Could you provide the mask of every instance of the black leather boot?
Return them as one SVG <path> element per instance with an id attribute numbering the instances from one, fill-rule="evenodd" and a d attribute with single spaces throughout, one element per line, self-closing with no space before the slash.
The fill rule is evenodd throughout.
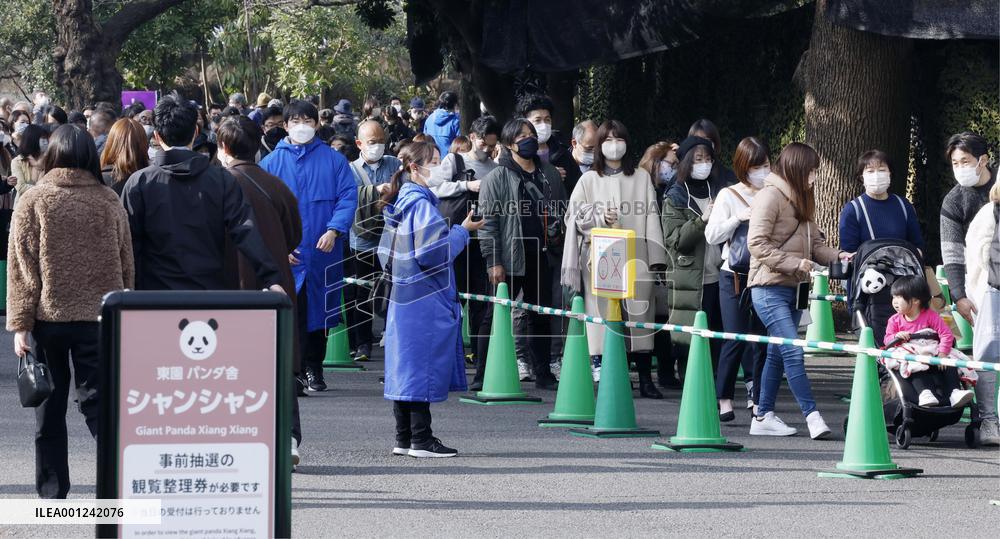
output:
<path id="1" fill-rule="evenodd" d="M 651 369 L 652 357 L 651 352 L 636 352 L 631 354 L 635 363 L 639 381 L 639 390 L 640 394 L 643 398 L 658 399 L 662 399 L 663 395 L 657 388 L 652 379 Z"/>

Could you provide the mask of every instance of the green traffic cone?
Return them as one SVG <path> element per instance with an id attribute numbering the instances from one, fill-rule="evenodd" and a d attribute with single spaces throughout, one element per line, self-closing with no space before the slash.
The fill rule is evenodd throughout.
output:
<path id="1" fill-rule="evenodd" d="M 513 404 L 538 404 L 542 402 L 541 398 L 530 396 L 521 390 L 518 372 L 510 307 L 494 303 L 494 310 L 482 391 L 470 396 L 460 398 L 460 402 L 488 405 Z M 497 288 L 496 298 L 501 299 L 509 299 L 507 283 L 500 283 Z"/>
<path id="2" fill-rule="evenodd" d="M 653 443 L 653 449 L 694 452 L 740 451 L 744 446 L 729 442 L 721 433 L 715 383 L 712 368 L 710 345 L 707 338 L 692 334 L 678 420 L 677 435 L 670 438 L 669 443 Z M 696 314 L 694 325 L 695 329 L 708 329 L 706 312 L 700 311 Z"/>
<path id="3" fill-rule="evenodd" d="M 958 312 L 951 309 L 952 301 L 949 285 L 946 282 L 946 277 L 943 264 L 936 267 L 936 277 L 939 281 L 943 298 L 947 307 L 946 311 L 953 319 L 960 334 L 956 340 L 954 347 L 959 350 L 966 351 L 971 350 L 973 345 L 973 330 L 969 323 Z"/>
<path id="4" fill-rule="evenodd" d="M 820 472 L 819 477 L 875 478 L 890 479 L 908 477 L 921 473 L 920 469 L 902 468 L 895 464 L 891 459 L 887 437 L 887 433 L 875 359 L 869 355 L 860 352 L 856 357 L 856 365 L 854 374 L 843 458 L 836 466 L 836 470 Z M 875 348 L 873 329 L 867 327 L 862 329 L 859 345 L 865 348 Z"/>
<path id="5" fill-rule="evenodd" d="M 540 427 L 568 427 L 593 425 L 595 412 L 594 384 L 591 371 L 585 323 L 577 318 L 570 318 L 567 331 L 559 386 L 553 412 L 546 418 L 537 420 Z M 585 314 L 583 297 L 577 296 L 573 299 L 571 311 L 575 314 Z"/>
<path id="6" fill-rule="evenodd" d="M 347 326 L 342 322 L 328 332 L 327 339 L 326 354 L 322 365 L 324 370 L 343 372 L 365 371 L 365 367 L 351 360 Z"/>
<path id="7" fill-rule="evenodd" d="M 469 324 L 469 305 L 468 302 L 463 305 L 462 312 L 462 332 L 463 346 L 467 352 L 471 347 L 471 342 Z"/>
<path id="8" fill-rule="evenodd" d="M 973 331 L 972 327 L 964 317 L 955 310 L 952 315 L 955 320 L 957 328 L 960 333 L 960 338 L 957 339 L 954 347 L 962 351 L 969 352 L 973 346 Z"/>
<path id="9" fill-rule="evenodd" d="M 836 342 L 836 335 L 833 320 L 831 301 L 814 299 L 810 303 L 810 315 L 812 322 L 807 328 L 806 339 L 811 341 Z M 812 293 L 816 295 L 829 295 L 829 278 L 824 275 L 816 275 L 812 289 Z M 823 350 L 807 347 L 806 352 L 815 353 Z"/>
<path id="10" fill-rule="evenodd" d="M 632 390 L 624 338 L 624 326 L 621 320 L 621 309 L 619 300 L 609 299 L 609 311 L 605 333 L 601 372 L 593 426 L 586 428 L 569 430 L 573 435 L 599 438 L 654 437 L 659 435 L 659 431 L 637 427 Z"/>
<path id="11" fill-rule="evenodd" d="M 343 372 L 365 371 L 364 367 L 351 360 L 349 339 L 347 327 L 345 323 L 346 317 L 346 312 L 343 299 L 343 294 L 341 291 L 341 322 L 332 330 L 328 330 L 327 337 L 326 353 L 322 365 L 324 370 Z"/>

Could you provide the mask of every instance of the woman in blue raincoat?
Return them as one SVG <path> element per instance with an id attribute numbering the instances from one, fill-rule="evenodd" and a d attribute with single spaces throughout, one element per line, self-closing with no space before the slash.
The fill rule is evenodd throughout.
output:
<path id="1" fill-rule="evenodd" d="M 433 143 L 419 142 L 406 146 L 398 156 L 402 164 L 382 198 L 385 227 L 380 243 L 379 255 L 382 266 L 392 275 L 392 286 L 386 324 L 384 398 L 392 401 L 396 424 L 396 443 L 392 454 L 416 457 L 453 457 L 458 451 L 447 447 L 432 435 L 429 403 L 445 401 L 449 391 L 463 391 L 467 389 L 461 331 L 462 321 L 453 268 L 454 260 L 468 244 L 470 232 L 481 228 L 483 221 L 473 222 L 470 214 L 463 223 L 449 228 L 437 209 L 438 199 L 429 189 L 441 181 L 433 171 L 440 163 L 440 153 Z"/>

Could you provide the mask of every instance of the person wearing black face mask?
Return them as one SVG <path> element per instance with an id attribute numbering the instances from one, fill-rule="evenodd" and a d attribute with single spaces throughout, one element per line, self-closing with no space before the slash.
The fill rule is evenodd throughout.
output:
<path id="1" fill-rule="evenodd" d="M 560 264 L 559 249 L 562 244 L 564 232 L 562 211 L 567 197 L 559 172 L 549 163 L 539 159 L 537 134 L 533 125 L 523 118 L 507 122 L 500 136 L 501 152 L 498 166 L 482 181 L 479 204 L 485 223 L 479 234 L 481 250 L 486 264 L 491 285 L 507 282 L 512 299 L 523 293 L 523 302 L 550 306 L 552 296 L 546 289 L 552 281 L 551 274 Z M 549 365 L 551 324 L 544 315 L 531 311 L 528 322 L 536 387 L 543 389 L 554 389 L 557 384 Z M 477 381 L 485 370 L 485 358 L 478 358 Z M 487 314 L 487 328 L 492 316 L 491 309 Z"/>
<path id="2" fill-rule="evenodd" d="M 261 139 L 261 144 L 259 150 L 259 159 L 262 159 L 272 151 L 281 140 L 288 136 L 288 134 L 283 127 L 284 123 L 282 109 L 278 107 L 268 107 L 262 114 L 262 125 L 264 133 Z"/>

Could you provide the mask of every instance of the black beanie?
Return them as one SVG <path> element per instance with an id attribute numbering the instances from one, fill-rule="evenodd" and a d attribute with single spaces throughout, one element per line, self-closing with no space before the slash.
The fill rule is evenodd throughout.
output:
<path id="1" fill-rule="evenodd" d="M 689 136 L 681 142 L 676 153 L 679 160 L 683 160 L 685 155 L 694 148 L 699 145 L 704 145 L 714 161 L 715 155 L 712 141 L 705 138 L 694 136 Z"/>

